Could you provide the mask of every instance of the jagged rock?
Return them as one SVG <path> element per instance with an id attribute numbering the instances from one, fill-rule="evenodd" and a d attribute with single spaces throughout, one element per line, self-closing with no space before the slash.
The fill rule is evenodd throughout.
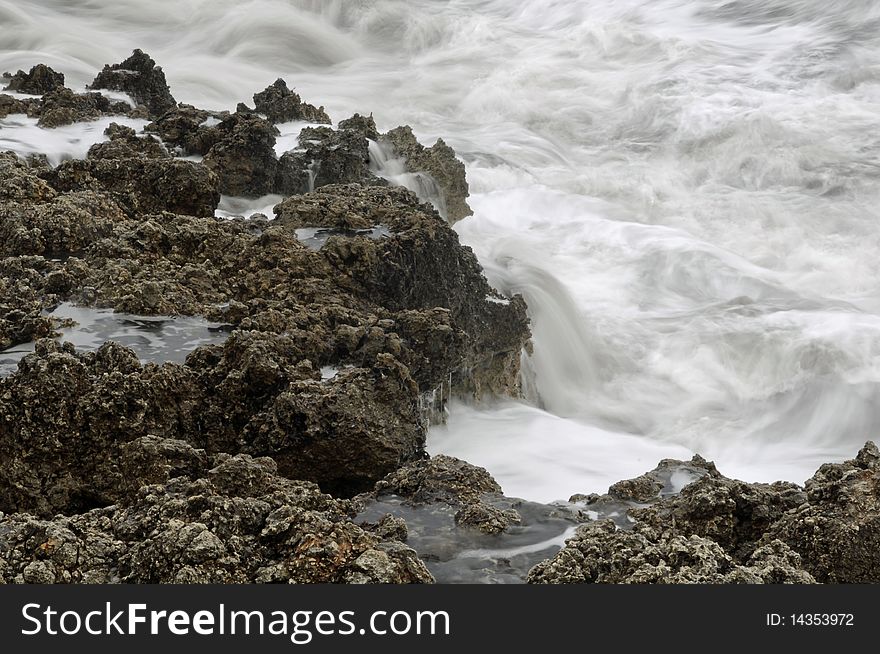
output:
<path id="1" fill-rule="evenodd" d="M 457 525 L 473 527 L 489 534 L 497 534 L 522 520 L 515 509 L 502 509 L 492 504 L 490 499 L 501 499 L 501 488 L 486 470 L 446 455 L 438 455 L 427 459 L 413 462 L 398 469 L 377 483 L 370 493 L 357 497 L 360 505 L 391 495 L 398 497 L 411 506 L 446 504 L 455 511 L 454 520 Z"/>
<path id="2" fill-rule="evenodd" d="M 445 376 L 459 365 L 460 358 L 468 347 L 469 336 L 461 328 L 457 328 L 450 311 L 442 307 L 430 309 L 401 311 L 393 315 L 393 324 L 382 330 L 382 336 L 365 339 L 363 343 L 344 358 L 359 361 L 362 365 L 374 360 L 375 354 L 370 351 L 371 345 L 384 352 L 394 347 L 387 342 L 387 331 L 397 336 L 401 342 L 399 357 L 408 367 L 412 376 L 423 390 L 433 389 L 442 384 Z M 450 393 L 448 386 L 444 392 Z"/>
<path id="3" fill-rule="evenodd" d="M 75 191 L 59 194 L 41 175 L 51 178 L 54 173 L 37 160 L 26 163 L 10 153 L 2 153 L 0 159 L 0 190 L 0 255 L 9 257 L 38 255 L 53 258 L 65 258 L 79 253 L 97 240 L 109 235 L 114 224 L 121 222 L 127 217 L 117 203 L 105 194 L 93 191 Z"/>
<path id="4" fill-rule="evenodd" d="M 226 456 L 214 457 L 203 477 L 192 480 L 184 473 L 162 484 L 146 486 L 129 502 L 72 516 L 41 520 L 25 514 L 0 515 L 0 583 L 432 583 L 432 577 L 414 551 L 397 541 L 365 531 L 351 522 L 351 506 L 321 493 L 313 484 L 279 478 L 272 460 Z M 205 458 L 203 453 L 193 452 L 199 466 Z"/>
<path id="5" fill-rule="evenodd" d="M 11 114 L 28 114 L 31 103 L 19 99 L 7 94 L 0 94 L 0 119 L 5 118 Z"/>
<path id="6" fill-rule="evenodd" d="M 602 583 L 670 583 L 674 584 L 767 583 L 814 583 L 814 579 L 800 568 L 800 557 L 783 543 L 776 541 L 758 551 L 744 564 L 739 564 L 715 541 L 701 536 L 680 534 L 670 530 L 660 531 L 639 523 L 630 531 L 620 530 L 610 519 L 581 526 L 575 535 L 557 555 L 537 565 L 529 573 L 527 582 L 543 584 Z"/>
<path id="7" fill-rule="evenodd" d="M 424 430 L 418 409 L 418 391 L 406 368 L 387 354 L 380 355 L 373 369 L 351 369 L 326 382 L 285 336 L 240 333 L 222 348 L 220 358 L 209 349 L 201 349 L 187 365 L 142 366 L 131 351 L 109 342 L 95 352 L 77 355 L 68 345 L 60 346 L 52 341 L 38 341 L 37 352 L 22 359 L 17 374 L 0 381 L 0 444 L 7 454 L 0 475 L 0 510 L 28 511 L 43 515 L 117 503 L 144 483 L 155 483 L 154 478 L 144 478 L 149 465 L 124 465 L 134 454 L 131 443 L 148 436 L 182 440 L 207 451 L 271 455 L 287 477 L 315 481 L 339 494 L 349 494 L 367 488 L 406 461 L 423 456 Z"/>
<path id="8" fill-rule="evenodd" d="M 67 88 L 61 87 L 45 94 L 39 104 L 30 106 L 29 115 L 39 115 L 38 125 L 47 128 L 52 128 L 84 121 L 94 120 L 104 115 L 124 115 L 130 113 L 131 107 L 125 102 L 113 101 L 98 93 L 78 94 Z"/>
<path id="9" fill-rule="evenodd" d="M 626 511 L 632 508 L 656 502 L 667 497 L 678 495 L 687 486 L 705 476 L 720 478 L 720 474 L 713 463 L 696 454 L 690 461 L 667 459 L 662 460 L 655 469 L 638 477 L 617 482 L 609 487 L 608 493 L 604 495 L 592 494 L 576 494 L 568 500 L 573 503 L 582 503 L 590 507 L 612 507 Z"/>
<path id="10" fill-rule="evenodd" d="M 213 112 L 204 111 L 190 105 L 181 104 L 176 107 L 167 111 L 151 123 L 145 127 L 145 132 L 158 134 L 166 145 L 178 148 L 184 155 L 205 155 L 223 136 L 222 132 L 214 127 L 205 123 L 213 118 L 219 121 L 229 116 Z"/>
<path id="11" fill-rule="evenodd" d="M 201 347 L 189 357 L 188 365 L 199 371 L 204 381 L 206 394 L 200 407 L 201 434 L 193 435 L 199 446 L 224 450 L 231 450 L 242 446 L 241 433 L 253 418 L 294 382 L 315 377 L 315 371 L 310 362 L 303 365 L 303 351 L 294 337 L 287 334 L 273 334 L 248 330 L 238 330 L 222 345 Z"/>
<path id="12" fill-rule="evenodd" d="M 278 166 L 278 180 L 275 187 L 283 194 L 301 194 L 320 187 L 332 184 L 344 184 L 351 183 L 384 185 L 388 183 L 374 175 L 369 168 L 369 150 L 366 138 L 355 130 L 333 130 L 327 127 L 304 128 L 299 135 L 299 147 L 281 156 Z"/>
<path id="13" fill-rule="evenodd" d="M 372 115 L 368 116 L 363 116 L 357 113 L 350 118 L 339 121 L 338 125 L 338 129 L 342 131 L 356 132 L 366 138 L 374 141 L 378 141 L 380 137 L 375 121 Z"/>
<path id="14" fill-rule="evenodd" d="M 172 157 L 160 142 L 152 136 L 138 137 L 136 133 L 132 128 L 120 125 L 112 122 L 104 132 L 111 140 L 98 143 L 90 147 L 87 155 L 89 159 L 122 159 L 135 158 L 158 159 L 168 159 Z"/>
<path id="15" fill-rule="evenodd" d="M 220 199 L 219 180 L 211 170 L 195 162 L 167 158 L 157 159 L 144 157 L 141 152 L 132 157 L 121 159 L 90 158 L 85 160 L 67 160 L 45 177 L 59 193 L 86 190 L 107 192 L 131 216 L 167 211 L 175 213 L 207 217 L 213 216 Z M 93 154 L 128 154 L 132 146 L 125 145 L 117 146 L 111 145 L 97 148 Z"/>
<path id="16" fill-rule="evenodd" d="M 37 257 L 19 256 L 0 258 L 0 350 L 41 338 L 53 335 L 55 331 L 55 324 L 43 312 L 57 300 L 57 294 L 67 291 L 73 281 L 59 270 L 59 264 Z"/>
<path id="17" fill-rule="evenodd" d="M 9 348 L 17 345 L 53 335 L 55 331 L 52 321 L 42 315 L 42 306 L 20 308 L 19 305 L 23 303 L 17 302 L 12 305 L 0 300 L 0 350 Z M 7 280 L 0 278 L 0 293 L 7 295 Z"/>
<path id="18" fill-rule="evenodd" d="M 242 303 L 262 299 L 264 303 L 308 293 L 327 298 L 332 297 L 332 285 L 327 281 L 314 280 L 330 274 L 324 261 L 299 243 L 295 237 L 275 227 L 262 230 L 260 223 L 243 220 L 201 219 L 169 214 L 147 216 L 117 226 L 112 236 L 95 244 L 85 257 L 90 273 L 86 285 L 96 290 L 95 302 L 127 312 L 146 314 L 215 314 L 217 305 L 233 300 Z"/>
<path id="19" fill-rule="evenodd" d="M 880 451 L 870 441 L 851 462 L 823 465 L 803 489 L 789 482 L 749 483 L 723 478 L 708 461 L 694 459 L 707 474 L 686 485 L 679 493 L 664 497 L 658 492 L 657 474 L 683 462 L 663 462 L 655 471 L 637 479 L 615 484 L 607 498 L 635 502 L 651 502 L 649 506 L 629 509 L 629 516 L 636 521 L 631 532 L 615 529 L 612 523 L 582 529 L 558 555 L 534 568 L 529 580 L 544 583 L 589 582 L 674 582 L 725 583 L 744 580 L 774 583 L 869 583 L 878 581 L 880 530 Z M 596 497 L 587 500 L 595 507 L 602 498 Z"/>
<path id="20" fill-rule="evenodd" d="M 183 105 L 166 113 L 145 128 L 147 132 L 158 134 L 166 144 L 178 148 L 183 154 L 205 155 L 203 162 L 219 175 L 223 193 L 234 196 L 256 197 L 271 193 L 302 194 L 321 186 L 342 183 L 358 183 L 374 185 L 388 185 L 370 171 L 368 135 L 375 131 L 375 122 L 358 116 L 343 122 L 345 129 L 335 130 L 328 127 L 304 128 L 300 134 L 298 147 L 278 157 L 274 149 L 278 131 L 271 122 L 244 106 L 231 115 L 211 113 Z M 208 126 L 208 118 L 221 119 L 218 124 Z"/>
<path id="21" fill-rule="evenodd" d="M 106 65 L 89 86 L 92 90 L 105 89 L 127 93 L 136 103 L 146 106 L 151 116 L 159 116 L 166 111 L 175 107 L 176 103 L 167 84 L 162 68 L 156 65 L 153 59 L 137 48 L 130 57 L 118 64 Z"/>
<path id="22" fill-rule="evenodd" d="M 293 383 L 273 401 L 264 414 L 256 416 L 245 429 L 243 437 L 249 453 L 270 456 L 277 461 L 281 472 L 288 477 L 313 481 L 337 495 L 350 495 L 365 489 L 406 462 L 421 457 L 426 436 L 418 410 L 418 389 L 406 369 L 389 354 L 381 354 L 373 370 L 351 369 L 326 382 L 308 380 Z"/>
<path id="23" fill-rule="evenodd" d="M 407 463 L 423 459 L 426 422 L 452 393 L 516 392 L 520 349 L 528 342 L 528 323 L 522 299 L 498 303 L 475 258 L 440 216 L 405 189 L 391 189 L 369 171 L 368 138 L 378 137 L 372 117 L 353 116 L 338 129 L 305 129 L 299 155 L 315 160 L 313 183 L 327 187 L 283 205 L 283 220 L 214 218 L 220 190 L 233 195 L 263 195 L 280 187 L 274 125 L 246 107 L 231 115 L 172 105 L 160 114 L 154 104 L 149 132 L 162 138 L 174 153 L 205 153 L 205 165 L 174 159 L 159 140 L 114 123 L 85 159 L 50 167 L 46 159 L 0 154 L 0 346 L 51 336 L 60 325 L 45 314 L 64 301 L 143 314 L 199 314 L 237 326 L 225 344 L 198 348 L 181 364 L 142 364 L 130 349 L 110 343 L 88 354 L 44 338 L 0 385 L 0 512 L 0 577 L 7 581 L 430 581 L 416 555 L 396 539 L 406 537 L 406 524 L 391 518 L 366 531 L 350 523 L 350 504 L 343 520 L 302 515 L 284 492 L 290 483 L 311 503 L 324 501 L 310 481 L 343 496 L 364 490 Z M 120 113 L 144 115 L 98 93 L 80 94 L 59 87 L 39 99 L 3 104 L 53 124 Z M 151 60 L 137 50 L 132 60 L 104 70 L 93 85 L 122 89 L 144 104 L 168 90 Z M 487 496 L 463 495 L 450 504 L 458 524 L 497 534 L 520 517 L 495 490 Z M 278 112 L 313 110 L 279 84 L 256 97 L 258 109 Z M 299 226 L 329 227 L 333 233 L 318 245 L 300 240 Z M 243 455 L 274 457 L 254 467 Z M 82 555 L 74 566 L 67 557 L 71 547 Z M 252 484 L 266 491 L 253 502 Z M 280 480 L 276 471 L 304 482 Z M 55 554 L 55 536 L 66 543 Z"/>
<path id="24" fill-rule="evenodd" d="M 55 90 L 64 86 L 65 77 L 44 64 L 37 64 L 27 73 L 21 70 L 10 78 L 5 90 L 26 94 L 41 95 Z"/>
<path id="25" fill-rule="evenodd" d="M 40 178 L 30 166 L 13 152 L 0 152 L 0 202 L 6 202 L 10 201 L 40 203 L 48 201 L 56 197 L 57 193 L 47 182 Z"/>
<path id="26" fill-rule="evenodd" d="M 386 514 L 374 524 L 362 524 L 361 526 L 381 538 L 397 540 L 404 543 L 408 538 L 408 529 L 406 521 L 391 514 Z"/>
<path id="27" fill-rule="evenodd" d="M 806 503 L 787 513 L 768 530 L 765 540 L 780 539 L 801 555 L 805 569 L 823 583 L 877 583 L 880 579 L 880 452 L 873 442 L 868 442 L 855 459 L 841 464 L 824 464 L 806 484 Z"/>
<path id="28" fill-rule="evenodd" d="M 282 79 L 277 79 L 274 83 L 261 92 L 257 93 L 253 96 L 256 112 L 265 115 L 272 123 L 281 123 L 293 121 L 301 121 L 314 123 L 331 124 L 331 120 L 322 107 L 317 108 L 302 101 L 300 96 L 288 88 L 286 82 Z"/>
<path id="29" fill-rule="evenodd" d="M 418 142 L 409 126 L 403 126 L 390 131 L 382 137 L 383 141 L 391 144 L 399 157 L 403 157 L 410 172 L 421 172 L 430 175 L 437 183 L 443 194 L 447 219 L 453 223 L 473 214 L 466 200 L 469 195 L 469 191 L 464 164 L 456 158 L 455 152 L 441 138 L 430 148 L 426 148 Z"/>
<path id="30" fill-rule="evenodd" d="M 180 428 L 190 422 L 185 413 L 192 407 L 191 392 L 187 390 L 189 374 L 179 367 L 142 366 L 133 352 L 114 343 L 107 343 L 95 352 L 77 356 L 69 343 L 62 346 L 50 340 L 37 341 L 35 354 L 23 358 L 16 375 L 0 380 L 0 440 L 4 454 L 0 475 L 0 510 L 32 512 L 41 515 L 76 512 L 120 501 L 135 478 L 134 491 L 142 484 L 163 481 L 147 476 L 147 467 L 125 465 L 127 456 L 132 455 L 131 440 L 151 435 L 173 438 L 180 436 Z"/>
<path id="31" fill-rule="evenodd" d="M 393 494 L 405 498 L 413 504 L 427 504 L 442 502 L 459 505 L 475 501 L 487 493 L 502 493 L 501 487 L 484 468 L 477 467 L 459 459 L 445 455 L 438 455 L 427 459 L 411 463 L 390 474 L 375 485 L 374 493 L 378 495 Z"/>
<path id="32" fill-rule="evenodd" d="M 286 228 L 321 227 L 346 231 L 384 226 L 391 234 L 385 239 L 331 237 L 320 251 L 337 274 L 336 283 L 362 297 L 369 298 L 394 311 L 442 307 L 450 311 L 452 327 L 468 334 L 469 346 L 454 354 L 459 363 L 449 365 L 454 369 L 452 385 L 456 392 L 480 397 L 484 395 L 514 395 L 518 394 L 520 353 L 527 346 L 528 326 L 525 303 L 519 296 L 503 302 L 488 301 L 496 295 L 482 276 L 480 266 L 471 250 L 460 246 L 457 235 L 432 208 L 421 203 L 411 192 L 399 187 L 364 187 L 352 185 L 331 185 L 304 196 L 293 196 L 275 207 L 276 222 Z"/>
<path id="33" fill-rule="evenodd" d="M 9 203 L 0 205 L 0 256 L 37 255 L 53 258 L 63 258 L 79 253 L 97 240 L 111 234 L 114 224 L 122 221 L 127 217 L 118 205 L 105 195 L 89 191 L 79 191 L 56 196 L 50 201 L 39 204 Z"/>
<path id="34" fill-rule="evenodd" d="M 648 508 L 631 510 L 630 515 L 638 520 L 659 530 L 672 523 L 678 532 L 712 539 L 739 560 L 746 560 L 768 529 L 788 511 L 801 505 L 805 498 L 803 491 L 795 483 L 777 482 L 773 484 L 752 484 L 720 477 L 706 476 L 685 487 L 680 494 L 666 499 Z"/>
<path id="35" fill-rule="evenodd" d="M 218 315 L 212 307 L 233 301 L 247 307 L 245 328 L 295 334 L 302 344 L 300 351 L 322 365 L 335 362 L 371 367 L 383 351 L 391 354 L 408 366 L 423 393 L 445 384 L 444 397 L 450 396 L 449 371 L 457 393 L 516 392 L 519 353 L 528 336 L 524 304 L 515 298 L 507 306 L 485 300 L 492 293 L 470 251 L 460 247 L 454 232 L 403 189 L 371 189 L 336 186 L 332 193 L 308 195 L 282 204 L 285 217 L 273 225 L 252 221 L 195 220 L 177 216 L 144 216 L 138 221 L 102 222 L 99 240 L 92 242 L 83 258 L 87 265 L 85 284 L 94 294 L 72 298 L 133 313 L 200 314 Z M 324 220 L 328 223 L 362 225 L 380 219 L 401 230 L 377 242 L 361 236 L 335 235 L 320 252 L 302 246 L 291 228 Z M 94 164 L 67 162 L 59 172 L 87 170 Z M 350 306 L 343 317 L 327 310 L 329 306 Z M 408 276 L 403 288 L 394 280 Z M 368 317 L 380 307 L 384 315 Z"/>
<path id="36" fill-rule="evenodd" d="M 204 164 L 218 175 L 221 191 L 225 194 L 235 196 L 257 197 L 271 193 L 275 188 L 278 163 L 274 148 L 278 131 L 270 122 L 255 115 L 236 113 L 223 120 L 215 129 L 218 136 L 216 141 L 204 156 Z"/>

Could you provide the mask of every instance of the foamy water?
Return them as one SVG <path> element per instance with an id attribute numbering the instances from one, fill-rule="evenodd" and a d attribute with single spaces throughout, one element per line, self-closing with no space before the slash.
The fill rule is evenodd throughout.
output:
<path id="1" fill-rule="evenodd" d="M 475 214 L 455 227 L 501 291 L 525 295 L 533 320 L 536 353 L 525 364 L 530 404 L 452 408 L 449 426 L 433 430 L 428 446 L 488 467 L 509 493 L 541 501 L 605 488 L 608 482 L 650 469 L 661 456 L 703 455 L 716 460 L 722 472 L 751 480 L 806 479 L 820 462 L 851 457 L 880 427 L 880 20 L 880 5 L 870 0 L 618 0 L 284 1 L 94 0 L 86 4 L 0 0 L 0 69 L 13 70 L 44 62 L 66 73 L 70 86 L 85 86 L 104 63 L 119 61 L 139 46 L 163 65 L 176 99 L 214 109 L 232 108 L 282 75 L 307 101 L 324 105 L 336 122 L 356 112 L 374 114 L 381 130 L 408 123 L 425 143 L 442 135 L 467 164 Z"/>

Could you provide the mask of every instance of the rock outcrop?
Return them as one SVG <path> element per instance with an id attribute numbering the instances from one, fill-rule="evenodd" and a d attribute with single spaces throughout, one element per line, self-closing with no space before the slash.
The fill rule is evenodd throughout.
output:
<path id="1" fill-rule="evenodd" d="M 44 64 L 37 64 L 27 73 L 21 70 L 9 78 L 5 90 L 24 94 L 41 95 L 55 90 L 64 87 L 65 77 Z"/>
<path id="2" fill-rule="evenodd" d="M 58 192 L 75 192 L 88 191 L 105 193 L 124 209 L 129 217 L 153 213 L 165 212 L 204 217 L 212 217 L 220 200 L 219 181 L 212 171 L 197 163 L 169 158 L 157 159 L 140 156 L 134 156 L 118 159 L 109 159 L 100 157 L 66 161 L 45 177 Z"/>
<path id="3" fill-rule="evenodd" d="M 290 90 L 283 79 L 278 79 L 262 92 L 256 93 L 253 97 L 256 112 L 265 115 L 272 123 L 281 123 L 293 121 L 299 121 L 324 124 L 331 124 L 331 120 L 322 107 L 317 108 L 303 101 L 298 94 Z"/>
<path id="4" fill-rule="evenodd" d="M 213 129 L 216 136 L 214 143 L 204 156 L 204 164 L 218 175 L 221 191 L 226 195 L 253 197 L 258 197 L 275 191 L 278 172 L 278 160 L 274 148 L 278 131 L 271 122 L 256 115 L 237 112 L 225 119 Z"/>
<path id="5" fill-rule="evenodd" d="M 427 459 L 411 463 L 398 469 L 376 484 L 371 493 L 358 497 L 361 504 L 388 496 L 400 498 L 405 504 L 415 507 L 440 504 L 450 507 L 454 512 L 454 520 L 457 525 L 475 528 L 487 534 L 499 534 L 510 526 L 521 523 L 521 518 L 515 509 L 500 509 L 491 502 L 502 498 L 501 488 L 486 470 L 448 456 L 438 455 Z"/>
<path id="6" fill-rule="evenodd" d="M 25 101 L 8 94 L 0 94 L 0 120 L 12 114 L 27 114 L 32 103 L 27 101 Z"/>
<path id="7" fill-rule="evenodd" d="M 524 346 L 528 321 L 525 304 L 520 296 L 499 302 L 490 301 L 498 296 L 482 276 L 479 264 L 471 251 L 459 245 L 457 236 L 431 207 L 420 202 L 411 192 L 399 187 L 366 187 L 349 185 L 324 187 L 312 194 L 290 197 L 275 208 L 278 224 L 290 229 L 315 228 L 330 230 L 331 235 L 321 250 L 329 265 L 337 271 L 337 283 L 359 296 L 379 299 L 384 306 L 396 311 L 441 307 L 448 310 L 452 329 L 462 330 L 471 343 L 464 351 L 447 351 L 441 366 L 452 373 L 452 387 L 455 391 L 475 395 L 516 395 L 519 391 L 519 356 Z M 388 231 L 387 237 L 349 239 L 344 234 L 383 227 Z M 438 324 L 438 331 L 447 331 L 446 343 L 457 337 Z M 426 380 L 435 385 L 443 380 Z M 410 323 L 413 328 L 426 326 Z"/>
<path id="8" fill-rule="evenodd" d="M 658 531 L 639 523 L 632 531 L 621 530 L 611 520 L 582 525 L 575 535 L 555 557 L 536 566 L 529 572 L 528 582 L 544 584 L 596 583 L 655 583 L 678 584 L 765 583 L 815 583 L 814 579 L 801 569 L 801 558 L 786 545 L 777 540 L 757 550 L 742 564 L 738 563 L 716 541 L 695 535 L 677 534 L 670 530 Z"/>
<path id="9" fill-rule="evenodd" d="M 299 137 L 299 147 L 282 155 L 279 162 L 276 190 L 284 195 L 301 194 L 327 185 L 355 183 L 367 185 L 387 185 L 385 181 L 377 177 L 369 168 L 370 161 L 368 141 L 359 130 L 341 128 L 337 131 L 327 127 L 308 128 L 301 130 Z"/>
<path id="10" fill-rule="evenodd" d="M 190 105 L 181 103 L 174 108 L 170 109 L 145 127 L 146 132 L 158 135 L 166 146 L 176 148 L 180 154 L 204 156 L 222 137 L 222 132 L 208 123 L 212 120 L 219 124 L 224 119 L 229 117 L 228 112 L 211 112 L 199 109 Z"/>
<path id="11" fill-rule="evenodd" d="M 838 464 L 824 464 L 805 485 L 806 501 L 785 514 L 770 527 L 764 541 L 771 539 L 781 540 L 801 555 L 805 568 L 819 581 L 825 583 L 877 583 L 880 579 L 880 452 L 874 443 L 868 443 L 853 460 Z"/>
<path id="12" fill-rule="evenodd" d="M 139 49 L 135 49 L 131 56 L 119 64 L 106 65 L 88 87 L 95 90 L 105 89 L 127 93 L 137 104 L 145 106 L 150 115 L 157 117 L 176 106 L 176 102 L 169 89 L 164 73 L 151 57 Z"/>
<path id="13" fill-rule="evenodd" d="M 393 188 L 370 170 L 369 140 L 377 137 L 374 120 L 356 115 L 336 128 L 303 129 L 298 147 L 278 157 L 275 124 L 295 120 L 329 123 L 327 115 L 278 82 L 255 96 L 256 112 L 240 105 L 233 114 L 175 104 L 160 67 L 141 51 L 98 74 L 89 93 L 76 94 L 42 69 L 15 79 L 41 85 L 42 98 L 0 97 L 0 110 L 25 112 L 47 127 L 112 115 L 152 117 L 146 135 L 114 122 L 84 158 L 50 166 L 46 158 L 0 154 L 0 348 L 35 341 L 34 348 L 0 384 L 0 582 L 135 582 L 295 582 L 404 583 L 433 581 L 417 554 L 401 542 L 408 530 L 399 518 L 357 525 L 355 504 L 343 498 L 367 491 L 404 467 L 425 462 L 425 429 L 453 392 L 472 395 L 516 394 L 520 352 L 530 338 L 525 306 L 519 297 L 498 303 L 474 256 L 436 211 L 404 188 Z M 63 325 L 48 313 L 62 301 L 146 315 L 200 315 L 226 324 L 231 336 L 222 344 L 199 347 L 182 363 L 143 363 L 132 350 L 110 341 L 90 352 L 51 339 Z M 495 534 L 519 518 L 472 489 L 454 496 L 458 523 Z M 277 220 L 214 217 L 221 193 L 256 196 L 283 191 L 291 196 L 276 207 Z M 465 464 L 439 460 L 399 478 L 441 479 L 446 468 L 477 479 Z M 139 106 L 107 98 L 96 89 L 126 92 Z"/>
<path id="14" fill-rule="evenodd" d="M 404 158 L 409 171 L 415 173 L 426 173 L 436 182 L 442 192 L 446 215 L 450 222 L 454 223 L 474 213 L 467 203 L 469 191 L 464 164 L 457 158 L 454 150 L 441 139 L 429 148 L 424 147 L 416 138 L 409 126 L 402 126 L 390 131 L 380 139 L 391 144 L 398 157 Z"/>
<path id="15" fill-rule="evenodd" d="M 29 104 L 27 110 L 28 115 L 32 117 L 38 117 L 38 126 L 46 128 L 53 128 L 84 121 L 94 120 L 103 116 L 132 115 L 132 108 L 127 102 L 112 100 L 97 92 L 78 94 L 65 87 L 61 87 L 46 93 L 38 102 Z"/>
<path id="16" fill-rule="evenodd" d="M 791 483 L 758 484 L 726 479 L 703 459 L 693 461 L 707 471 L 677 493 L 661 498 L 656 482 L 659 472 L 685 463 L 665 461 L 657 470 L 637 479 L 613 485 L 609 495 L 572 498 L 586 502 L 587 510 L 613 499 L 630 502 L 628 516 L 635 524 L 606 521 L 583 526 L 558 554 L 536 566 L 528 575 L 531 583 L 876 583 L 880 578 L 878 547 L 880 530 L 880 452 L 870 441 L 851 462 L 823 465 L 803 488 Z"/>
<path id="17" fill-rule="evenodd" d="M 0 516 L 0 583 L 431 583 L 432 577 L 414 551 L 397 540 L 361 529 L 352 522 L 350 504 L 321 493 L 315 485 L 279 477 L 272 459 L 253 459 L 244 455 L 210 457 L 179 442 L 147 437 L 135 443 L 122 463 L 167 479 L 143 486 L 126 502 L 70 516 L 43 520 L 24 513 Z"/>

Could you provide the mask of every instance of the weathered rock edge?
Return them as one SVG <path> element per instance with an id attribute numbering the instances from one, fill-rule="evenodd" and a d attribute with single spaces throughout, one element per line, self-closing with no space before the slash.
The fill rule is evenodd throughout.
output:
<path id="1" fill-rule="evenodd" d="M 710 464 L 698 458 L 691 462 L 707 472 L 676 495 L 660 498 L 657 482 L 659 469 L 683 462 L 663 462 L 658 470 L 636 479 L 614 485 L 608 495 L 574 498 L 586 502 L 586 509 L 611 501 L 631 501 L 629 516 L 636 521 L 632 529 L 623 529 L 608 520 L 584 525 L 559 553 L 531 569 L 527 580 L 531 583 L 874 583 L 880 581 L 880 450 L 869 441 L 853 460 L 822 466 L 803 488 L 791 483 L 751 484 L 725 478 Z"/>

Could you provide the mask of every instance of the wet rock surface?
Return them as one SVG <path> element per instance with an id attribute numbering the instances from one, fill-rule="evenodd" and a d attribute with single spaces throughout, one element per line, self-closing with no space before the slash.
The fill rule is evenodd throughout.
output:
<path id="1" fill-rule="evenodd" d="M 338 283 L 360 296 L 379 298 L 385 306 L 398 311 L 441 307 L 448 310 L 452 328 L 448 330 L 433 320 L 420 325 L 417 320 L 407 320 L 413 333 L 426 327 L 448 344 L 456 337 L 455 326 L 471 338 L 471 348 L 441 352 L 439 347 L 431 354 L 445 361 L 441 366 L 452 372 L 452 388 L 480 397 L 486 395 L 517 395 L 519 391 L 518 369 L 520 352 L 526 344 L 521 335 L 527 330 L 526 306 L 519 296 L 506 305 L 486 300 L 496 294 L 482 277 L 477 259 L 469 249 L 460 247 L 457 236 L 430 206 L 423 204 L 408 190 L 397 187 L 366 187 L 337 185 L 323 188 L 311 194 L 290 197 L 275 208 L 278 223 L 288 228 L 325 227 L 346 231 L 384 225 L 393 237 L 380 239 L 333 237 L 320 251 L 338 274 Z M 443 379 L 429 378 L 426 383 L 437 386 Z M 432 338 L 420 337 L 429 347 Z M 430 364 L 421 367 L 429 373 Z M 494 326 L 487 332 L 486 324 Z M 434 312 L 433 318 L 443 318 Z"/>
<path id="2" fill-rule="evenodd" d="M 328 127 L 307 127 L 300 132 L 298 148 L 282 155 L 279 162 L 279 176 L 276 189 L 283 194 L 299 194 L 332 184 L 355 183 L 370 185 L 387 185 L 385 181 L 375 176 L 369 169 L 369 148 L 367 138 L 356 129 L 344 129 L 334 130 Z"/>
<path id="3" fill-rule="evenodd" d="M 217 177 L 208 169 L 194 162 L 171 159 L 158 159 L 135 155 L 110 159 L 106 158 L 108 148 L 93 152 L 94 158 L 67 161 L 45 176 L 51 185 L 60 192 L 90 191 L 104 193 L 115 201 L 131 217 L 151 213 L 166 212 L 205 217 L 213 216 L 220 199 Z M 129 154 L 126 146 L 120 154 Z"/>
<path id="4" fill-rule="evenodd" d="M 486 533 L 500 533 L 511 525 L 520 524 L 521 518 L 514 509 L 501 510 L 491 502 L 502 498 L 501 488 L 487 471 L 452 457 L 440 455 L 429 459 L 408 464 L 377 483 L 373 491 L 373 497 L 378 498 L 389 495 L 398 497 L 412 507 L 443 504 L 455 510 L 454 519 L 456 524 L 472 526 Z"/>
<path id="5" fill-rule="evenodd" d="M 776 539 L 783 541 L 802 556 L 805 568 L 821 583 L 877 583 L 880 579 L 880 453 L 874 443 L 868 443 L 853 460 L 840 464 L 825 464 L 805 483 L 806 501 L 774 523 L 763 540 Z"/>
<path id="6" fill-rule="evenodd" d="M 580 527 L 576 534 L 556 556 L 535 566 L 528 574 L 529 583 L 555 584 L 566 583 L 631 583 L 708 584 L 731 583 L 814 583 L 814 579 L 800 567 L 802 559 L 781 541 L 774 541 L 764 548 L 757 550 L 743 564 L 739 564 L 715 541 L 695 535 L 674 534 L 669 531 L 660 532 L 639 523 L 632 531 L 621 530 L 611 521 L 601 521 Z"/>
<path id="7" fill-rule="evenodd" d="M 207 122 L 213 120 L 220 124 L 222 119 L 228 117 L 228 112 L 222 113 L 205 111 L 182 103 L 167 111 L 146 126 L 145 131 L 157 135 L 166 146 L 176 148 L 181 155 L 205 155 L 215 143 L 219 141 L 222 133 Z"/>
<path id="8" fill-rule="evenodd" d="M 204 164 L 217 174 L 222 192 L 229 195 L 238 196 L 257 197 L 275 192 L 278 169 L 278 161 L 274 148 L 276 137 L 279 133 L 272 123 L 256 115 L 237 112 L 225 119 L 213 129 L 217 140 L 206 153 L 204 159 Z"/>
<path id="9" fill-rule="evenodd" d="M 40 257 L 1 257 L 0 262 L 0 350 L 55 334 L 55 326 L 52 320 L 43 313 L 54 301 L 56 292 L 61 291 L 68 281 L 58 269 L 57 265 Z"/>
<path id="10" fill-rule="evenodd" d="M 27 114 L 31 103 L 5 93 L 0 93 L 0 119 L 5 118 L 11 114 Z"/>
<path id="11" fill-rule="evenodd" d="M 572 535 L 577 525 L 589 520 L 590 516 L 573 505 L 544 505 L 503 496 L 500 485 L 485 470 L 449 456 L 440 455 L 407 464 L 377 483 L 371 491 L 354 498 L 359 510 L 357 520 L 366 528 L 394 533 L 418 552 L 437 581 L 441 583 L 523 583 L 529 569 L 560 548 L 567 537 Z"/>

